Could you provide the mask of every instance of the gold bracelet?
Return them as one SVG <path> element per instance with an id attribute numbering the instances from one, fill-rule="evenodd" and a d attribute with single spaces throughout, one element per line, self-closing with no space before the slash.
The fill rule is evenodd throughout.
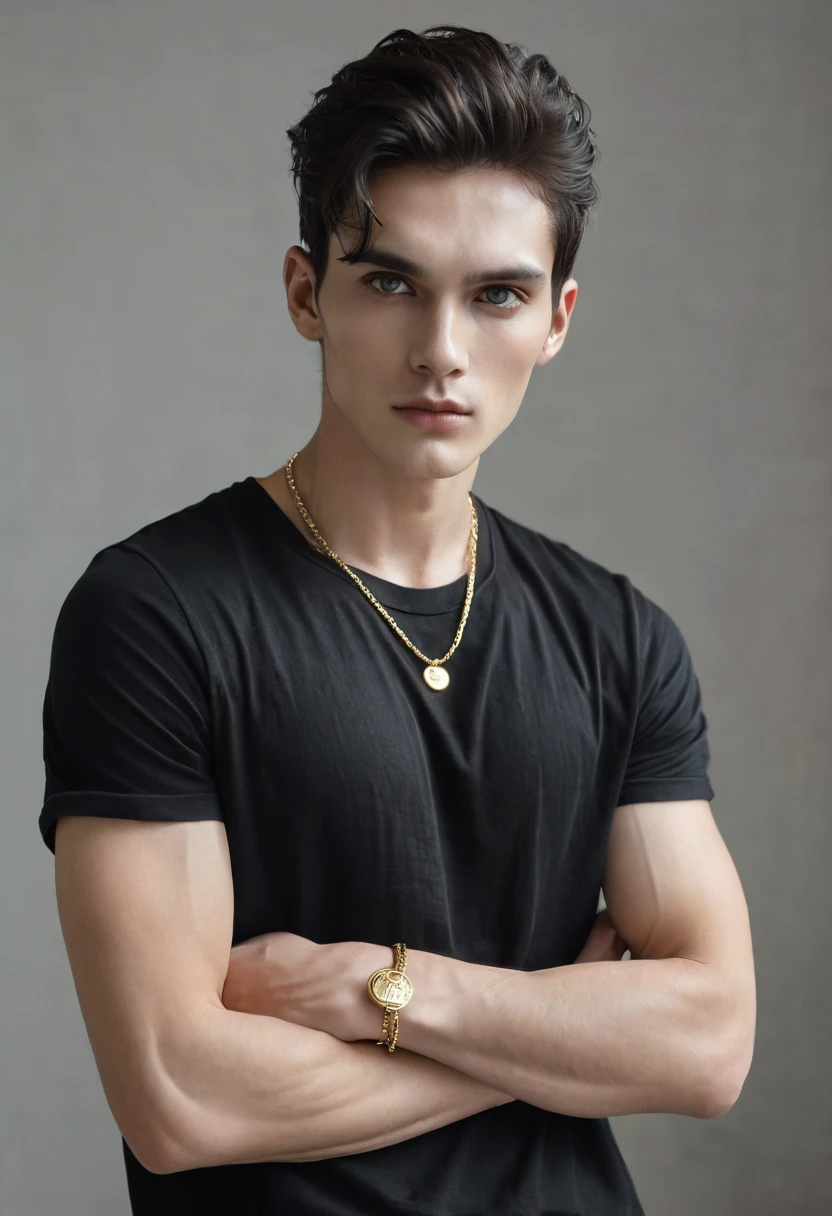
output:
<path id="1" fill-rule="evenodd" d="M 407 957 L 406 945 L 402 942 L 394 945 L 395 960 L 393 967 L 383 967 L 372 973 L 368 980 L 368 995 L 373 1002 L 384 1010 L 382 1036 L 375 1045 L 387 1046 L 389 1052 L 395 1051 L 398 1035 L 398 1011 L 410 1001 L 413 991 L 411 981 L 404 973 Z"/>

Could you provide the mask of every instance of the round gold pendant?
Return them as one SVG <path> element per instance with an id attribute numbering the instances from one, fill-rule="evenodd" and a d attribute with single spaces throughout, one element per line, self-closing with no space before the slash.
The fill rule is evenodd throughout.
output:
<path id="1" fill-rule="evenodd" d="M 423 677 L 428 686 L 437 691 L 445 689 L 449 683 L 449 677 L 445 668 L 440 666 L 430 665 L 423 670 Z"/>
<path id="2" fill-rule="evenodd" d="M 412 997 L 412 985 L 410 979 L 405 975 L 393 968 L 381 968 L 374 972 L 368 980 L 368 992 L 372 1000 L 381 1007 L 397 1010 L 404 1007 Z"/>

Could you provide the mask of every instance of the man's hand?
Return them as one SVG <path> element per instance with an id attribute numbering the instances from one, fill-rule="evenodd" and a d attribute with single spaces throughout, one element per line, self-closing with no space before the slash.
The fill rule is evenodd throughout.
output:
<path id="1" fill-rule="evenodd" d="M 345 1041 L 376 1039 L 381 1035 L 382 1011 L 368 997 L 366 987 L 369 976 L 377 968 L 394 964 L 391 947 L 362 942 L 317 943 L 294 933 L 280 931 L 259 935 L 232 947 L 222 998 L 225 1007 L 236 1011 L 263 1014 L 326 1032 Z"/>
<path id="2" fill-rule="evenodd" d="M 598 961 L 620 961 L 629 948 L 626 942 L 617 931 L 609 913 L 606 908 L 598 912 L 597 916 L 586 942 L 580 953 L 574 962 L 579 963 Z"/>

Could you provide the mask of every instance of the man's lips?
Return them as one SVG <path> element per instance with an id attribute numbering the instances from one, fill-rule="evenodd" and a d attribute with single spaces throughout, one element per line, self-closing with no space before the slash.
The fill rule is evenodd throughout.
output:
<path id="1" fill-rule="evenodd" d="M 393 407 L 397 409 L 410 409 L 427 410 L 434 413 L 449 413 L 468 414 L 472 412 L 470 408 L 463 404 L 452 399 L 434 399 L 427 397 L 422 397 Z"/>
<path id="2" fill-rule="evenodd" d="M 461 429 L 471 414 L 457 410 L 441 410 L 409 406 L 405 407 L 394 407 L 397 412 L 411 425 L 430 431 L 452 431 Z"/>

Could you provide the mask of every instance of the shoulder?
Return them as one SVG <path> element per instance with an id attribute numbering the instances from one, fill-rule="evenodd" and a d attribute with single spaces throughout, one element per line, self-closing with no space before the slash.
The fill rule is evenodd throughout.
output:
<path id="1" fill-rule="evenodd" d="M 86 654 L 124 653 L 159 642 L 168 648 L 172 642 L 203 650 L 200 623 L 208 606 L 231 584 L 228 573 L 235 549 L 235 523 L 234 485 L 144 524 L 131 533 L 98 549 L 66 593 L 59 607 L 53 641 L 53 656 L 67 655 L 81 646 Z"/>
<path id="2" fill-rule="evenodd" d="M 241 483 L 236 482 L 165 515 L 152 520 L 106 548 L 120 550 L 122 566 L 128 562 L 127 554 L 141 559 L 174 589 L 180 588 L 185 591 L 225 569 L 238 541 L 237 523 L 241 502 Z"/>
<path id="3" fill-rule="evenodd" d="M 490 521 L 499 538 L 500 551 L 510 568 L 502 583 L 509 597 L 531 596 L 543 610 L 565 648 L 602 679 L 615 683 L 621 679 L 639 688 L 639 701 L 652 704 L 657 716 L 682 712 L 698 703 L 699 692 L 691 651 L 680 626 L 668 610 L 623 572 L 612 569 L 566 543 L 508 517 L 489 506 Z M 522 594 L 513 589 L 522 586 Z"/>
<path id="4" fill-rule="evenodd" d="M 115 610 L 135 599 L 173 606 L 187 616 L 187 606 L 197 601 L 207 588 L 221 586 L 237 543 L 237 489 L 240 483 L 235 483 L 147 522 L 125 536 L 110 542 L 95 552 L 66 598 L 92 607 L 99 603 Z"/>
<path id="5" fill-rule="evenodd" d="M 519 583 L 544 602 L 547 614 L 578 649 L 591 652 L 597 661 L 615 660 L 631 670 L 650 670 L 690 661 L 687 642 L 676 620 L 662 603 L 650 595 L 624 571 L 615 570 L 565 542 L 511 518 L 485 503 L 502 555 L 511 568 L 503 584 Z"/>
<path id="6" fill-rule="evenodd" d="M 639 635 L 652 627 L 653 618 L 665 611 L 641 589 L 626 572 L 613 569 L 564 541 L 516 520 L 485 503 L 493 529 L 498 535 L 501 549 L 511 565 L 513 572 L 526 580 L 542 582 L 565 608 L 600 627 L 607 625 Z"/>

